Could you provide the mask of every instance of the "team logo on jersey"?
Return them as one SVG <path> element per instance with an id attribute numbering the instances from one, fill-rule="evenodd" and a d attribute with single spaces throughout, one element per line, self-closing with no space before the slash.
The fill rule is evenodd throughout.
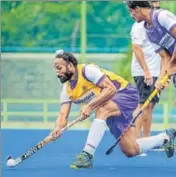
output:
<path id="1" fill-rule="evenodd" d="M 162 37 L 162 38 L 159 43 L 159 45 L 160 45 L 165 48 L 168 49 L 174 44 L 175 40 L 172 36 L 167 33 Z"/>
<path id="2" fill-rule="evenodd" d="M 77 100 L 73 102 L 76 104 L 86 104 L 92 100 L 92 99 L 96 97 L 96 94 L 92 91 L 90 92 L 89 92 L 85 94 L 80 98 Z"/>

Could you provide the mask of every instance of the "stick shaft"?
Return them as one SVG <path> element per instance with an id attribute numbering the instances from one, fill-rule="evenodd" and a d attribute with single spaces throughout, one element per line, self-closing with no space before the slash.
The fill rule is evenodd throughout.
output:
<path id="1" fill-rule="evenodd" d="M 52 138 L 50 137 L 48 137 L 46 138 L 42 141 L 37 144 L 37 145 L 33 147 L 25 153 L 19 157 L 15 159 L 16 163 L 16 165 L 17 165 L 34 154 L 35 153 L 47 144 L 52 141 Z M 76 119 L 71 122 L 65 127 L 61 130 L 62 133 L 66 131 L 67 129 L 71 127 L 83 119 L 81 118 L 80 117 Z"/>

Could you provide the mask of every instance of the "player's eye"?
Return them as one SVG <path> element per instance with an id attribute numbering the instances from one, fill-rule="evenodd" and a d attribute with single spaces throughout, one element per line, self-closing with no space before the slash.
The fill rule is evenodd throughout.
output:
<path id="1" fill-rule="evenodd" d="M 57 66 L 53 67 L 56 69 L 54 70 L 59 70 L 60 72 L 61 68 L 62 67 Z"/>

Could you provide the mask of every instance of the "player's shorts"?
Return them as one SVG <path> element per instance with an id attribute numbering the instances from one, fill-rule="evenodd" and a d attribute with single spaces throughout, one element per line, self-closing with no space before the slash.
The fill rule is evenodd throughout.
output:
<path id="1" fill-rule="evenodd" d="M 173 76 L 173 81 L 175 88 L 176 86 L 176 72 Z"/>
<path id="2" fill-rule="evenodd" d="M 138 90 L 140 99 L 139 103 L 142 104 L 145 102 L 150 95 L 151 93 L 155 88 L 155 83 L 158 78 L 159 77 L 153 77 L 153 81 L 154 81 L 152 85 L 148 86 L 145 82 L 144 84 L 144 76 L 138 76 L 134 77 L 134 80 L 136 84 L 136 86 Z M 159 98 L 157 94 L 151 101 L 152 103 L 156 103 L 159 102 Z"/>
<path id="3" fill-rule="evenodd" d="M 106 122 L 108 126 L 110 131 L 115 138 L 118 138 L 131 123 L 133 118 L 133 113 L 137 106 L 139 101 L 139 97 L 138 90 L 132 84 L 128 84 L 128 85 L 126 88 L 122 90 L 117 92 L 111 100 L 116 103 L 121 112 L 121 115 L 119 116 L 110 116 L 107 120 Z"/>

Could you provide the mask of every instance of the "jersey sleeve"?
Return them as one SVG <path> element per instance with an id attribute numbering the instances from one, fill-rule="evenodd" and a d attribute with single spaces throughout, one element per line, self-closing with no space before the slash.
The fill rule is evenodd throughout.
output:
<path id="1" fill-rule="evenodd" d="M 66 84 L 64 84 L 60 95 L 60 103 L 63 104 L 71 103 L 72 102 L 68 95 L 67 94 L 66 88 Z"/>
<path id="2" fill-rule="evenodd" d="M 144 40 L 145 40 L 146 36 L 145 34 L 145 30 L 143 26 L 141 25 L 143 24 L 140 24 L 134 23 L 133 27 L 132 27 L 130 35 L 131 35 L 132 44 L 142 45 Z"/>
<path id="3" fill-rule="evenodd" d="M 83 75 L 85 78 L 96 85 L 99 85 L 104 78 L 105 76 L 104 74 L 99 67 L 93 64 L 89 64 L 85 66 L 84 65 Z"/>
<path id="4" fill-rule="evenodd" d="M 164 10 L 165 11 L 161 11 L 158 16 L 158 21 L 162 27 L 163 26 L 167 31 L 171 32 L 174 27 L 176 28 L 176 16 L 172 13 L 170 11 Z"/>

